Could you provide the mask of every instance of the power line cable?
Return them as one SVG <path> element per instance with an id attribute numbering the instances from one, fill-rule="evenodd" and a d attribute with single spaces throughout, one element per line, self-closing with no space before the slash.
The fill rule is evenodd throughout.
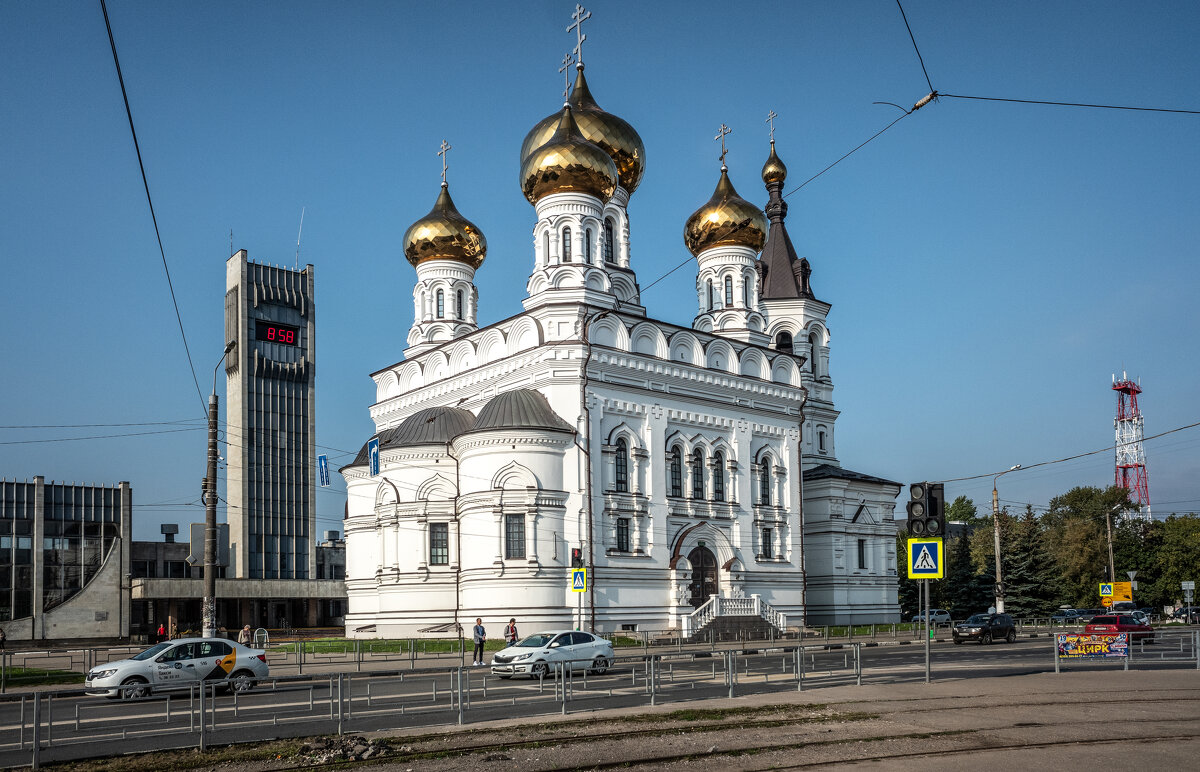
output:
<path id="1" fill-rule="evenodd" d="M 938 93 L 937 97 L 974 100 L 1047 105 L 1135 111 L 1154 112 L 1200 115 L 1200 110 L 1194 110 L 1133 106 L 1126 106 L 1106 104 L 1081 103 L 1056 101 L 992 97 Z"/>
<path id="2" fill-rule="evenodd" d="M 174 421 L 160 421 L 113 423 L 73 424 L 43 425 L 0 425 L 0 429 L 56 429 L 79 428 L 96 428 L 119 427 L 176 425 L 201 422 L 205 419 L 185 419 Z"/>
<path id="3" fill-rule="evenodd" d="M 897 4 L 900 11 L 911 40 L 927 82 L 930 92 L 934 92 L 929 76 L 924 64 L 923 59 L 915 40 L 915 37 L 908 22 L 903 8 L 899 0 L 897 0 Z"/>
<path id="4" fill-rule="evenodd" d="M 49 439 L 10 441 L 1 441 L 0 445 L 15 445 L 38 444 L 80 441 L 138 436 L 154 435 L 205 430 L 203 426 L 196 426 L 187 428 L 141 432 L 73 437 L 68 437 Z"/>
<path id="5" fill-rule="evenodd" d="M 134 124 L 113 35 L 105 0 L 100 0 L 111 49 L 140 170 L 159 248 L 163 266 L 187 358 L 193 377 L 197 393 L 200 399 L 203 413 L 207 418 L 207 407 L 204 396 L 201 391 L 188 344 L 166 258 L 161 236 L 154 209 Z"/>

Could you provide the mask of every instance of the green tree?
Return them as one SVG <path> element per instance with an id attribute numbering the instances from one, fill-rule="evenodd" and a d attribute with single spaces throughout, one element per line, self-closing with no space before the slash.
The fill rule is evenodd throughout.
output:
<path id="1" fill-rule="evenodd" d="M 911 620 L 920 611 L 920 581 L 908 579 L 908 557 L 907 542 L 909 535 L 907 531 L 902 531 L 897 535 L 898 598 L 901 611 L 901 621 Z"/>
<path id="2" fill-rule="evenodd" d="M 1063 597 L 1069 604 L 1084 607 L 1095 607 L 1100 603 L 1096 585 L 1105 578 L 1108 563 L 1107 554 L 1106 516 L 1123 505 L 1129 506 L 1127 489 L 1111 486 L 1104 490 L 1094 487 L 1077 487 L 1051 500 L 1047 512 L 1042 519 L 1046 536 L 1051 546 L 1051 553 L 1062 585 Z"/>
<path id="3" fill-rule="evenodd" d="M 946 586 L 944 606 L 949 609 L 955 619 L 963 619 L 971 614 L 985 610 L 993 603 L 992 590 L 992 582 L 989 576 L 978 572 L 971 558 L 971 545 L 970 530 L 951 540 L 947 549 L 948 559 L 946 578 L 943 582 Z"/>
<path id="4" fill-rule="evenodd" d="M 972 499 L 959 495 L 950 505 L 946 507 L 945 514 L 948 522 L 963 522 L 968 531 L 985 522 L 987 518 L 981 518 Z"/>
<path id="5" fill-rule="evenodd" d="M 1194 515 L 1173 515 L 1160 523 L 1161 529 L 1161 541 L 1155 555 L 1155 566 L 1157 573 L 1151 592 L 1168 604 L 1181 601 L 1183 597 L 1181 581 L 1200 581 L 1200 519 Z M 1193 594 L 1193 603 L 1197 596 Z"/>
<path id="6" fill-rule="evenodd" d="M 1006 554 L 1007 570 L 1005 574 L 1006 593 L 1005 611 L 1018 617 L 1044 616 L 1050 614 L 1058 604 L 1060 592 L 1057 581 L 1055 561 L 1048 550 L 1042 527 L 1031 506 L 1027 506 L 1026 511 L 1019 521 L 1014 522 L 1010 551 Z"/>

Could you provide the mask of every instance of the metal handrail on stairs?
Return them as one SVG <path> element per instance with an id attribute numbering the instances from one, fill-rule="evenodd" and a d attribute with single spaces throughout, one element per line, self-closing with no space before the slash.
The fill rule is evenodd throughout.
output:
<path id="1" fill-rule="evenodd" d="M 787 624 L 787 615 L 778 611 L 762 600 L 760 595 L 754 594 L 747 598 L 725 598 L 714 595 L 690 614 L 681 618 L 681 635 L 690 636 L 718 618 L 724 616 L 755 616 L 763 619 L 780 631 L 786 630 Z"/>

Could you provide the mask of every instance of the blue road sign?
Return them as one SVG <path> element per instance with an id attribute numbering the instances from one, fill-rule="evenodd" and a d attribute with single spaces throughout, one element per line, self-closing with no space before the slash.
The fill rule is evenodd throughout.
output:
<path id="1" fill-rule="evenodd" d="M 379 441 L 378 437 L 373 437 L 368 444 L 368 448 L 370 471 L 370 476 L 378 476 L 380 464 L 379 455 Z"/>
<path id="2" fill-rule="evenodd" d="M 317 456 L 319 479 L 319 485 L 322 487 L 327 487 L 330 485 L 328 461 L 327 455 L 322 454 Z"/>
<path id="3" fill-rule="evenodd" d="M 908 539 L 909 560 L 908 573 L 910 579 L 940 579 L 944 577 L 943 543 L 941 538 Z"/>
<path id="4" fill-rule="evenodd" d="M 577 569 L 572 569 L 572 591 L 577 592 L 586 592 L 587 589 L 586 568 L 579 568 Z"/>

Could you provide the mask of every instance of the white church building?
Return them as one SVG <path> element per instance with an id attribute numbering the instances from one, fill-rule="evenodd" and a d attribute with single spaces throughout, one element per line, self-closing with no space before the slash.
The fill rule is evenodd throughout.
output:
<path id="1" fill-rule="evenodd" d="M 837 457 L 827 304 L 812 295 L 809 262 L 798 259 L 785 227 L 785 167 L 772 146 L 762 173 L 768 201 L 765 211 L 738 196 L 723 160 L 714 193 L 685 223 L 685 242 L 697 261 L 697 313 L 690 328 L 653 319 L 641 303 L 626 208 L 645 171 L 645 148 L 633 127 L 595 104 L 580 63 L 568 103 L 532 128 L 520 152 L 522 191 L 534 208 L 533 251 L 523 313 L 480 329 L 477 324 L 479 295 L 473 276 L 487 255 L 484 235 L 456 209 L 444 179 L 433 210 L 407 229 L 403 251 L 416 270 L 414 319 L 401 361 L 372 373 L 377 399 L 370 409 L 379 449 L 376 475 L 366 446 L 342 472 L 347 482 L 346 542 L 347 636 L 391 637 L 468 631 L 479 616 L 494 634 L 513 616 L 523 629 L 572 627 L 607 632 L 629 629 L 699 634 L 728 616 L 782 628 L 804 625 L 898 620 L 894 508 L 900 484 L 843 469 Z M 586 592 L 571 589 L 572 551 L 586 570 Z"/>

